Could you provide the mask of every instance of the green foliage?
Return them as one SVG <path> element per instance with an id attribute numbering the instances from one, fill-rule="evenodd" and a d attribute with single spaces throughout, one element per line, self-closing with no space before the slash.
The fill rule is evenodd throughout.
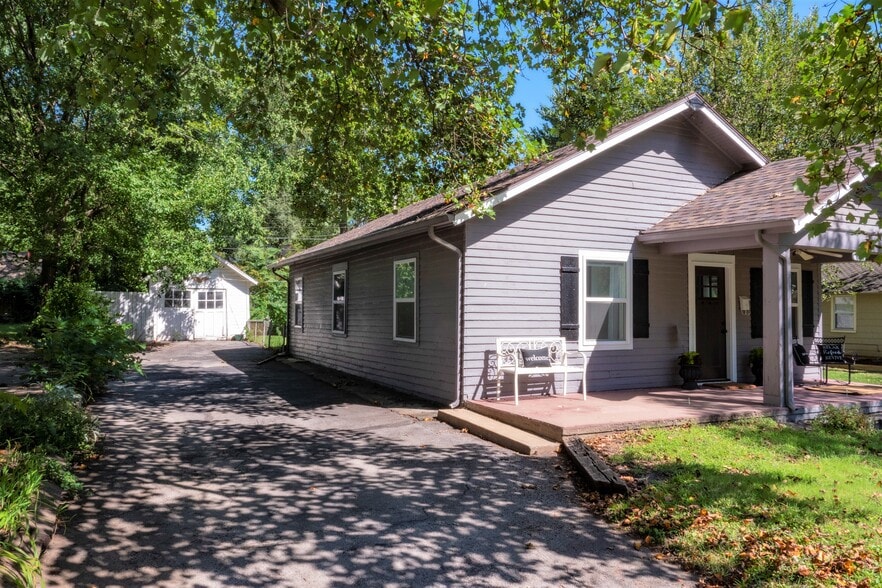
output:
<path id="1" fill-rule="evenodd" d="M 700 354 L 696 351 L 687 351 L 680 354 L 678 358 L 678 363 L 681 365 L 698 365 L 701 363 L 701 359 Z"/>
<path id="2" fill-rule="evenodd" d="M 540 110 L 546 122 L 543 128 L 533 131 L 536 136 L 552 146 L 586 138 L 600 125 L 622 122 L 697 90 L 771 159 L 778 159 L 802 154 L 811 145 L 812 134 L 807 127 L 795 124 L 790 106 L 791 95 L 800 82 L 796 67 L 804 55 L 802 38 L 817 24 L 817 16 L 796 19 L 789 3 L 756 5 L 753 11 L 728 11 L 725 26 L 735 26 L 729 15 L 738 14 L 739 34 L 733 37 L 719 37 L 704 27 L 694 35 L 682 37 L 663 68 L 646 75 L 621 75 L 608 69 L 568 81 L 557 87 L 550 106 Z"/>
<path id="3" fill-rule="evenodd" d="M 34 542 L 29 525 L 32 515 L 36 510 L 40 494 L 40 487 L 43 477 L 43 461 L 40 455 L 10 449 L 0 455 L 0 581 L 3 585 L 24 586 L 39 586 L 40 569 L 39 550 L 34 548 Z M 20 544 L 23 538 L 26 545 Z"/>
<path id="4" fill-rule="evenodd" d="M 875 585 L 882 576 L 882 544 L 875 523 L 882 519 L 882 504 L 877 500 L 882 468 L 882 436 L 877 432 L 862 434 L 797 429 L 760 419 L 719 426 L 696 426 L 655 430 L 632 437 L 615 459 L 619 468 L 647 481 L 629 497 L 618 498 L 605 505 L 606 514 L 662 548 L 715 584 L 754 586 L 802 585 L 807 577 L 815 579 L 819 585 Z"/>
<path id="5" fill-rule="evenodd" d="M 867 433 L 874 430 L 874 424 L 872 419 L 866 414 L 862 412 L 856 407 L 831 405 L 825 406 L 821 413 L 812 423 L 813 427 L 825 432 L 832 433 Z"/>
<path id="6" fill-rule="evenodd" d="M 59 456 L 68 461 L 92 452 L 97 439 L 97 423 L 82 406 L 81 397 L 70 389 L 62 386 L 56 386 L 43 393 L 21 398 L 8 393 L 0 393 L 0 441 L 13 444 L 25 451 L 41 450 L 49 455 Z"/>
<path id="7" fill-rule="evenodd" d="M 753 347 L 749 352 L 748 358 L 750 366 L 757 365 L 762 365 L 763 357 L 763 347 Z"/>
<path id="8" fill-rule="evenodd" d="M 105 298 L 89 289 L 88 285 L 61 279 L 47 292 L 44 305 L 33 325 L 32 330 L 37 338 L 34 345 L 36 359 L 29 376 L 34 381 L 44 382 L 54 386 L 69 386 L 88 401 L 104 390 L 108 381 L 121 378 L 127 371 L 134 370 L 140 373 L 140 362 L 136 355 L 144 346 L 128 338 L 126 325 L 117 324 L 109 314 L 109 303 Z"/>

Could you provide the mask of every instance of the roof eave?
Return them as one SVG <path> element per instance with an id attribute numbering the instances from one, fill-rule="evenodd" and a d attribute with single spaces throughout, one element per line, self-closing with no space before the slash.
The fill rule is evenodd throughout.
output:
<path id="1" fill-rule="evenodd" d="M 247 274 L 240 268 L 235 265 L 229 261 L 220 256 L 215 254 L 214 257 L 220 264 L 229 269 L 234 273 L 252 285 L 256 285 L 260 282 L 254 278 Z"/>
<path id="2" fill-rule="evenodd" d="M 485 203 L 485 207 L 491 209 L 581 164 L 590 159 L 599 155 L 688 110 L 699 111 L 721 129 L 730 140 L 758 167 L 762 167 L 768 163 L 768 159 L 704 100 L 697 94 L 691 94 L 644 121 L 623 131 L 591 145 L 592 148 L 575 154 L 554 164 L 547 169 L 531 177 L 525 179 L 490 197 Z M 467 209 L 452 215 L 452 224 L 457 225 L 477 216 L 477 211 Z"/>
<path id="3" fill-rule="evenodd" d="M 756 230 L 791 233 L 793 229 L 793 219 L 779 219 L 771 221 L 742 223 L 720 226 L 693 228 L 642 233 L 637 237 L 640 242 L 646 244 L 659 244 L 694 241 L 718 237 L 719 238 L 746 235 L 752 236 Z"/>
<path id="4" fill-rule="evenodd" d="M 354 249 L 358 249 L 370 244 L 415 235 L 427 230 L 429 226 L 450 225 L 446 215 L 438 215 L 387 228 L 336 246 L 329 247 L 312 252 L 308 250 L 280 260 L 270 265 L 269 269 L 277 269 L 326 257 L 342 254 Z"/>

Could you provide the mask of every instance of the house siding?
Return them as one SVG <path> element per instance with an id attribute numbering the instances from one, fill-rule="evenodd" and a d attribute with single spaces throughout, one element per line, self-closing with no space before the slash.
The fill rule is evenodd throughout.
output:
<path id="1" fill-rule="evenodd" d="M 303 328 L 293 325 L 293 312 L 289 318 L 289 351 L 293 356 L 383 384 L 389 387 L 444 404 L 453 404 L 457 400 L 456 351 L 457 255 L 423 236 L 397 240 L 320 261 L 291 265 L 289 292 L 293 293 L 293 278 L 303 276 Z M 408 257 L 417 257 L 417 342 L 393 341 L 393 261 Z M 331 334 L 331 286 L 333 265 L 347 263 L 347 335 Z M 438 231 L 439 237 L 462 248 L 462 229 Z"/>
<path id="2" fill-rule="evenodd" d="M 650 338 L 635 339 L 632 351 L 595 351 L 588 356 L 588 390 L 608 390 L 669 385 L 679 382 L 674 359 L 688 347 L 688 256 L 661 256 L 652 248 L 634 244 L 640 230 L 648 228 L 682 205 L 737 171 L 735 164 L 689 126 L 669 122 L 592 159 L 590 165 L 577 167 L 496 208 L 494 218 L 477 219 L 467 223 L 464 274 L 464 393 L 467 398 L 480 398 L 495 392 L 492 358 L 497 337 L 558 335 L 560 314 L 560 256 L 577 254 L 579 250 L 633 251 L 633 258 L 649 259 L 650 315 Z"/>
<path id="3" fill-rule="evenodd" d="M 824 336 L 836 337 L 845 336 L 845 349 L 847 353 L 872 358 L 882 358 L 882 341 L 879 336 L 882 331 L 882 293 L 860 293 L 855 295 L 856 304 L 855 308 L 856 328 L 854 332 L 834 331 L 832 327 L 833 316 L 832 300 L 824 300 Z"/>

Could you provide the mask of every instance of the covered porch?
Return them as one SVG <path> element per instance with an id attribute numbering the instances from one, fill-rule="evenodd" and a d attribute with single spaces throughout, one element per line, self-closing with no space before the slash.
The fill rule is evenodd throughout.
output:
<path id="1" fill-rule="evenodd" d="M 864 201 L 868 191 L 863 177 L 856 168 L 849 168 L 847 182 L 829 187 L 807 208 L 807 197 L 793 187 L 802 176 L 808 162 L 799 158 L 766 164 L 759 170 L 730 179 L 685 205 L 654 226 L 642 232 L 637 241 L 665 255 L 689 255 L 689 350 L 722 358 L 713 378 L 737 381 L 739 376 L 738 355 L 753 347 L 762 347 L 762 386 L 754 390 L 731 393 L 749 406 L 755 403 L 768 409 L 782 409 L 784 414 L 797 415 L 811 406 L 818 391 L 807 383 L 818 378 L 817 361 L 809 372 L 805 362 L 794 361 L 794 345 L 799 345 L 799 352 L 810 351 L 813 343 L 826 335 L 821 325 L 821 264 L 851 260 L 853 252 L 867 239 L 866 227 L 857 220 L 869 210 Z M 750 297 L 733 291 L 744 274 L 745 261 L 757 268 L 750 268 Z M 738 318 L 738 314 L 750 316 L 749 328 Z"/>
<path id="2" fill-rule="evenodd" d="M 687 424 L 723 422 L 746 418 L 770 417 L 780 421 L 796 422 L 813 419 L 827 405 L 854 406 L 866 413 L 882 419 L 882 387 L 857 384 L 848 386 L 832 383 L 826 386 L 818 385 L 797 386 L 794 390 L 794 409 L 765 405 L 763 387 L 725 389 L 704 387 L 691 391 L 673 387 L 603 392 L 589 392 L 585 401 L 577 394 L 524 397 L 516 406 L 513 397 L 465 401 L 464 408 L 554 441 L 562 441 L 565 437 L 597 435 L 637 429 L 665 427 Z"/>

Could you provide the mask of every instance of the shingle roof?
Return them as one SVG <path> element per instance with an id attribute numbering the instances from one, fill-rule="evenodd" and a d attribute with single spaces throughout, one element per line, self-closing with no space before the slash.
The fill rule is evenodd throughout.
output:
<path id="1" fill-rule="evenodd" d="M 858 293 L 869 293 L 882 292 L 882 266 L 869 262 L 842 262 L 844 263 L 829 264 L 838 275 L 839 279 L 835 285 L 837 290 Z M 825 291 L 830 285 L 825 281 Z"/>
<path id="2" fill-rule="evenodd" d="M 447 214 L 462 211 L 464 191 L 457 191 L 451 199 L 438 195 L 410 205 L 397 212 L 383 216 L 276 262 L 271 267 L 282 267 L 303 258 L 349 245 L 353 245 L 362 240 L 411 225 L 436 218 L 444 218 Z M 527 181 L 586 152 L 574 145 L 568 145 L 543 155 L 535 159 L 499 173 L 487 179 L 481 187 L 487 198 L 505 191 L 513 186 Z M 615 126 L 610 131 L 604 141 L 608 142 L 649 120 L 664 113 L 681 107 L 685 104 L 697 103 L 704 107 L 710 107 L 696 92 Z M 597 144 L 602 143 L 589 138 L 587 144 Z M 732 128 L 732 132 L 749 143 Z"/>
<path id="3" fill-rule="evenodd" d="M 769 163 L 757 170 L 737 174 L 684 205 L 651 228 L 644 231 L 643 235 L 658 235 L 674 231 L 703 230 L 726 227 L 769 225 L 799 219 L 806 215 L 807 196 L 794 187 L 796 180 L 802 177 L 810 161 L 803 156 Z M 823 202 L 835 195 L 840 187 L 834 185 L 824 188 L 819 196 L 819 201 Z M 848 183 L 858 176 L 860 170 L 852 164 L 847 173 Z M 855 147 L 850 150 L 855 154 L 862 150 L 865 156 L 871 149 Z"/>

